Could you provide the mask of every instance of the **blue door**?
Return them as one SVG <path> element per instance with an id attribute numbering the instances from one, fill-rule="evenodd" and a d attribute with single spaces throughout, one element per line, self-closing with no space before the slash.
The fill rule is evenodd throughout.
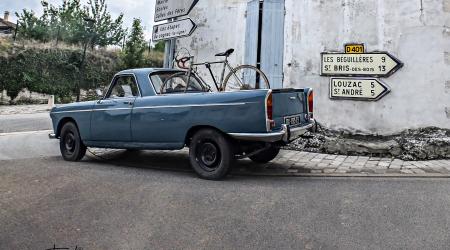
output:
<path id="1" fill-rule="evenodd" d="M 246 18 L 246 28 L 245 45 L 245 49 L 244 64 L 259 66 L 258 55 L 259 51 L 259 34 L 260 12 L 260 0 L 253 0 L 247 3 Z M 244 71 L 245 82 L 250 83 L 256 83 L 256 76 L 254 71 Z"/>
<path id="2" fill-rule="evenodd" d="M 248 32 L 254 32 L 261 35 L 259 48 L 254 45 L 254 39 L 250 38 L 246 39 L 246 48 L 249 52 L 246 51 L 246 58 L 250 61 L 254 60 L 253 52 L 256 47 L 260 58 L 260 68 L 268 77 L 272 89 L 283 88 L 284 73 L 283 75 L 284 39 L 285 2 L 284 0 L 264 0 L 263 2 L 262 20 L 259 25 L 259 28 L 257 32 L 254 31 L 253 16 L 247 20 L 247 27 L 251 26 L 252 27 L 247 29 L 247 37 L 252 37 Z M 248 6 L 249 7 L 255 8 L 255 6 L 250 2 Z"/>
<path id="3" fill-rule="evenodd" d="M 93 141 L 122 142 L 126 142 L 131 141 L 131 115 L 133 106 L 136 99 L 140 94 L 138 86 L 134 75 L 119 75 L 113 81 L 112 86 L 104 99 L 97 102 L 92 113 L 91 122 L 91 135 Z"/>

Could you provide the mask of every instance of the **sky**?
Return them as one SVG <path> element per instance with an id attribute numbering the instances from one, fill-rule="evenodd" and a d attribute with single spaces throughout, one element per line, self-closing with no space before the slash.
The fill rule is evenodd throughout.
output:
<path id="1" fill-rule="evenodd" d="M 120 13 L 124 13 L 124 27 L 130 28 L 134 17 L 135 18 L 140 18 L 145 28 L 145 35 L 147 39 L 151 38 L 154 15 L 154 9 L 156 0 L 105 0 L 109 10 L 113 17 L 117 17 Z M 0 0 L 0 17 L 3 18 L 3 13 L 8 10 L 11 14 L 10 17 L 10 21 L 16 22 L 17 19 L 14 13 L 16 12 L 20 12 L 24 9 L 32 10 L 38 15 L 42 14 L 41 0 Z M 46 0 L 53 5 L 60 5 L 64 0 Z M 87 0 L 82 0 L 83 4 L 87 2 Z"/>

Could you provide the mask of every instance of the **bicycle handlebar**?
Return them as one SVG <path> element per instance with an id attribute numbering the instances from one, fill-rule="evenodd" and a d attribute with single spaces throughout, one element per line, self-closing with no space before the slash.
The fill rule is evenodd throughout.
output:
<path id="1" fill-rule="evenodd" d="M 191 56 L 189 57 L 183 57 L 179 59 L 177 59 L 175 58 L 176 63 L 177 61 L 177 65 L 179 68 L 186 69 L 190 68 L 186 66 L 186 63 L 192 59 L 194 58 Z"/>

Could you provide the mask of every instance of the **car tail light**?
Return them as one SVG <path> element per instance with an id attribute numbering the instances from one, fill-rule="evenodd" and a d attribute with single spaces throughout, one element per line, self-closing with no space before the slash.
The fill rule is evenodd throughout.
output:
<path id="1" fill-rule="evenodd" d="M 273 98 L 272 93 L 270 90 L 266 98 L 266 119 L 267 117 L 266 123 L 267 131 L 271 131 L 275 126 L 276 125 L 274 120 L 273 119 Z"/>
<path id="2" fill-rule="evenodd" d="M 310 115 L 311 118 L 313 118 L 314 102 L 314 95 L 313 90 L 310 90 L 308 93 L 308 111 Z"/>
<path id="3" fill-rule="evenodd" d="M 269 94 L 266 100 L 266 105 L 267 119 L 269 120 L 273 120 L 273 100 L 272 93 L 269 93 Z"/>

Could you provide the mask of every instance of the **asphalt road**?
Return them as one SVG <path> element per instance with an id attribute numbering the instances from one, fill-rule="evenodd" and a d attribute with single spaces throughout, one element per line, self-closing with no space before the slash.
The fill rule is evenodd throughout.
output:
<path id="1" fill-rule="evenodd" d="M 28 131 L 47 130 L 52 129 L 51 119 L 50 121 L 49 113 L 37 113 L 35 114 L 28 114 L 6 115 L 0 115 L 0 133 L 4 133 L 19 132 Z"/>
<path id="2" fill-rule="evenodd" d="M 79 163 L 64 162 L 59 155 L 57 141 L 47 139 L 47 131 L 38 132 L 6 134 L 0 135 L 0 249 L 48 249 L 54 246 L 61 247 L 91 249 L 447 249 L 450 244 L 450 182 L 446 179 L 290 178 L 235 175 L 222 182 L 206 181 L 199 179 L 190 171 L 185 152 L 157 152 L 95 151 L 96 156 L 91 154 Z M 237 164 L 237 174 L 242 164 Z"/>

